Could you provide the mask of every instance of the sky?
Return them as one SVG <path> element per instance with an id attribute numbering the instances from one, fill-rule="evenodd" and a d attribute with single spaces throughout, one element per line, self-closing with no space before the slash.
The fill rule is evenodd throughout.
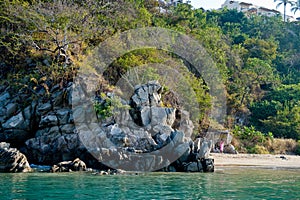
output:
<path id="1" fill-rule="evenodd" d="M 216 9 L 221 8 L 221 5 L 226 1 L 224 0 L 191 0 L 193 7 L 198 8 L 202 7 L 207 10 L 212 9 Z M 274 0 L 237 0 L 241 2 L 252 3 L 252 4 L 264 7 L 271 9 L 276 9 L 276 6 L 278 2 L 274 2 Z M 296 13 L 296 15 L 293 14 L 295 13 L 290 12 L 290 8 L 291 7 L 287 6 L 287 15 L 290 15 L 296 17 L 300 17 L 300 12 Z M 280 6 L 277 10 L 283 13 L 283 6 Z"/>

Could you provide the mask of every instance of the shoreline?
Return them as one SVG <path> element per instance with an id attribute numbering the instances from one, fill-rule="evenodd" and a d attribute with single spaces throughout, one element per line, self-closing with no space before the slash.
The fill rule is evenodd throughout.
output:
<path id="1" fill-rule="evenodd" d="M 300 169 L 300 156 L 292 155 L 286 155 L 256 154 L 226 154 L 216 153 L 212 153 L 211 152 L 210 157 L 214 159 L 214 163 L 215 167 L 254 167 L 281 168 L 285 168 Z"/>

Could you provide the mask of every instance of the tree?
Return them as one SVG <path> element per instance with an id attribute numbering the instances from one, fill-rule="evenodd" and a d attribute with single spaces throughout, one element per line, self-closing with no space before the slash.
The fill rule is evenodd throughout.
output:
<path id="1" fill-rule="evenodd" d="M 270 117 L 266 120 L 262 120 L 263 123 L 265 128 L 273 133 L 275 137 L 279 137 L 290 138 L 298 140 L 300 139 L 300 114 L 299 116 L 300 111 L 300 107 L 298 106 L 299 102 L 296 102 L 295 105 L 291 104 L 292 103 L 287 103 L 282 110 L 277 111 L 277 112 L 276 116 L 272 116 Z"/>
<path id="2" fill-rule="evenodd" d="M 266 133 L 270 131 L 273 133 L 275 137 L 280 137 L 293 138 L 295 139 L 300 137 L 300 118 L 299 114 L 300 106 L 299 108 L 300 98 L 300 84 L 292 84 L 288 85 L 282 85 L 278 87 L 271 91 L 265 96 L 263 101 L 258 101 L 252 104 L 250 109 L 251 113 L 251 122 L 258 130 Z"/>
<path id="3" fill-rule="evenodd" d="M 259 93 L 261 85 L 267 84 L 271 84 L 275 82 L 276 78 L 274 74 L 274 70 L 267 61 L 258 59 L 259 58 L 249 58 L 245 64 L 240 74 L 240 78 L 241 80 L 240 84 L 241 88 L 241 97 L 240 104 L 243 105 L 245 100 L 247 100 L 247 104 L 253 100 L 248 98 L 250 98 L 251 95 L 251 98 L 255 99 L 260 95 L 255 93 Z"/>
<path id="4" fill-rule="evenodd" d="M 297 0 L 297 2 L 294 2 L 293 7 L 291 9 L 292 12 L 294 12 L 294 14 L 298 11 L 300 11 L 300 0 Z"/>
<path id="5" fill-rule="evenodd" d="M 269 61 L 273 61 L 276 57 L 277 52 L 276 52 L 278 47 L 277 43 L 272 38 L 268 40 L 264 40 L 255 38 L 250 38 L 246 39 L 243 45 L 248 52 L 247 51 L 246 59 L 249 58 L 258 58 L 262 60 Z"/>
<path id="6" fill-rule="evenodd" d="M 292 6 L 294 5 L 294 2 L 289 0 L 274 0 L 274 2 L 280 1 L 279 2 L 276 7 L 277 8 L 281 6 L 282 4 L 284 7 L 284 22 L 286 22 L 286 7 L 288 4 Z"/>

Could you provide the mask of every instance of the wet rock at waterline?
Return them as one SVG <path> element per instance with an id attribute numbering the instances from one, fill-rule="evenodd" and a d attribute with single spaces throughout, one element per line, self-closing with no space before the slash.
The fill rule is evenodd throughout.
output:
<path id="1" fill-rule="evenodd" d="M 86 164 L 78 158 L 72 161 L 65 161 L 61 162 L 56 165 L 53 165 L 51 169 L 51 172 L 64 172 L 81 171 L 86 171 L 87 169 Z"/>
<path id="2" fill-rule="evenodd" d="M 29 172 L 32 170 L 31 169 L 27 160 L 26 156 L 18 151 L 18 150 L 14 148 L 10 148 L 8 143 L 1 142 L 0 145 L 0 172 Z"/>

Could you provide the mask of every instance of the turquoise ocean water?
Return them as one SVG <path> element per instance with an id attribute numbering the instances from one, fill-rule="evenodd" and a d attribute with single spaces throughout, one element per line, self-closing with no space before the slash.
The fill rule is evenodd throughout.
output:
<path id="1" fill-rule="evenodd" d="M 144 173 L 137 175 L 124 175 L 104 176 L 94 175 L 90 173 L 64 173 L 56 174 L 46 173 L 0 174 L 0 199 L 82 199 L 138 199 L 142 200 L 147 199 L 300 199 L 300 170 L 295 170 L 248 168 L 225 168 L 217 168 L 215 173 Z"/>

